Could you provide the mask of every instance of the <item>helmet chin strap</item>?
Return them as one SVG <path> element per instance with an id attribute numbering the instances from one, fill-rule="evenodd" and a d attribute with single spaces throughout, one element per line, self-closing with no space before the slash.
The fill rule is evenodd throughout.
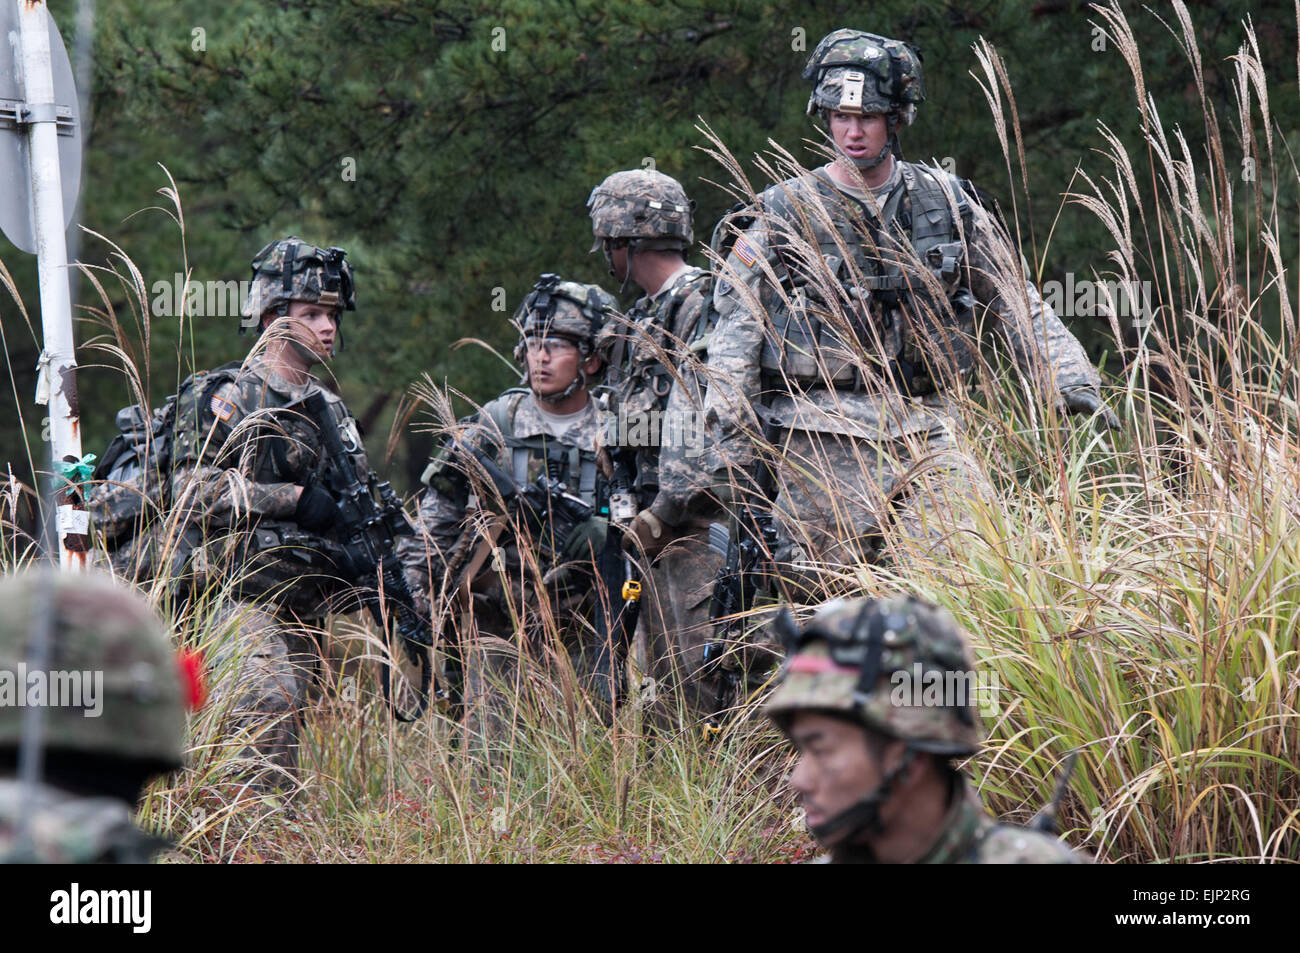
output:
<path id="1" fill-rule="evenodd" d="M 810 831 L 817 840 L 825 845 L 828 839 L 843 831 L 847 831 L 846 841 L 852 840 L 857 834 L 868 832 L 879 833 L 884 830 L 879 818 L 880 807 L 890 798 L 894 786 L 909 766 L 915 754 L 914 749 L 907 747 L 897 765 L 887 773 L 877 788 L 840 813 L 818 825 L 810 827 Z"/>
<path id="2" fill-rule="evenodd" d="M 529 384 L 534 397 L 539 401 L 552 404 L 558 404 L 565 401 L 585 385 L 585 376 L 580 369 L 573 381 L 561 392 L 548 395 L 540 394 L 536 389 L 531 387 L 531 379 Z"/>
<path id="3" fill-rule="evenodd" d="M 630 240 L 626 248 L 627 252 L 625 274 L 619 289 L 619 295 L 626 293 L 631 282 L 631 259 L 635 242 Z M 608 272 L 611 277 L 617 278 L 612 256 L 611 239 L 603 239 L 602 244 L 602 249 L 608 268 Z"/>
<path id="4" fill-rule="evenodd" d="M 860 170 L 868 170 L 878 167 L 895 149 L 896 136 L 891 133 L 885 145 L 880 152 L 873 157 L 857 159 L 853 158 L 842 152 L 841 156 L 851 162 Z"/>

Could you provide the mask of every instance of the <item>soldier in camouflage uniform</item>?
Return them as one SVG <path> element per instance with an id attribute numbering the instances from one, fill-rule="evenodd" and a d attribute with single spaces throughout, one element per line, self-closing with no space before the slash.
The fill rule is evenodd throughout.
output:
<path id="1" fill-rule="evenodd" d="M 998 329 L 1022 373 L 1047 400 L 1074 413 L 1100 413 L 1110 427 L 1120 424 L 1100 400 L 1098 375 L 1078 343 L 1026 278 L 1023 260 L 973 185 L 936 168 L 900 160 L 896 132 L 913 121 L 924 94 L 919 53 L 907 44 L 854 30 L 837 30 L 820 41 L 803 74 L 815 84 L 807 109 L 825 119 L 838 156 L 833 162 L 766 189 L 754 207 L 733 214 L 726 228 L 734 242 L 716 281 L 714 303 L 719 316 L 709 349 L 706 409 L 721 455 L 713 479 L 721 487 L 741 485 L 758 439 L 757 411 L 778 425 L 780 561 L 842 570 L 878 556 L 883 543 L 911 539 L 924 549 L 943 550 L 943 538 L 967 520 L 968 501 L 991 493 L 975 462 L 959 447 L 960 405 L 975 365 L 985 321 Z"/>
<path id="2" fill-rule="evenodd" d="M 262 339 L 244 361 L 199 375 L 180 390 L 172 439 L 169 519 L 155 523 L 150 533 L 119 547 L 113 561 L 140 579 L 166 564 L 184 594 L 195 598 L 215 589 L 229 596 L 217 607 L 217 620 L 236 631 L 214 658 L 217 669 L 226 671 L 214 694 L 230 703 L 233 735 L 249 740 L 240 757 L 240 777 L 265 790 L 295 784 L 301 711 L 320 664 L 321 623 L 350 587 L 338 574 L 337 503 L 316 479 L 322 454 L 322 436 L 301 408 L 310 394 L 323 393 L 361 480 L 369 471 L 357 425 L 339 397 L 308 371 L 332 357 L 341 337 L 341 312 L 356 309 L 352 270 L 342 249 L 314 247 L 293 236 L 269 243 L 253 260 L 250 293 L 242 311 L 246 326 L 256 326 Z M 111 501 L 99 505 L 111 513 Z"/>
<path id="3" fill-rule="evenodd" d="M 797 637 L 765 711 L 793 743 L 799 757 L 788 782 L 801 800 L 809 830 L 837 863 L 1079 863 L 1087 860 L 1060 841 L 1040 831 L 1003 824 L 988 814 L 952 761 L 976 754 L 982 742 L 982 729 L 969 690 L 974 683 L 973 662 L 966 638 L 949 612 L 914 598 L 896 596 L 883 599 L 839 599 L 821 607 Z"/>
<path id="4" fill-rule="evenodd" d="M 656 683 L 690 685 L 686 693 L 692 705 L 710 714 L 717 710 L 723 685 L 697 672 L 709 633 L 709 597 L 722 557 L 708 546 L 708 525 L 722 516 L 706 495 L 687 492 L 696 484 L 703 444 L 703 409 L 697 374 L 710 328 L 712 275 L 685 260 L 693 239 L 692 203 L 677 180 L 657 171 L 632 170 L 613 173 L 592 191 L 588 203 L 595 239 L 592 251 L 602 249 L 614 278 L 636 285 L 643 294 L 626 314 L 606 321 L 597 347 L 609 367 L 606 382 L 612 389 L 610 428 L 605 447 L 631 460 L 638 512 L 629 529 L 652 565 L 638 629 Z M 660 481 L 663 471 L 675 471 L 676 479 Z"/>
<path id="5" fill-rule="evenodd" d="M 568 654 L 578 671 L 589 670 L 598 648 L 593 629 L 593 557 L 605 544 L 605 521 L 581 510 L 596 506 L 602 475 L 597 453 L 605 423 L 603 406 L 589 391 L 604 366 L 595 349 L 597 334 L 616 303 L 602 288 L 543 275 L 513 316 L 521 335 L 514 357 L 524 369 L 526 387 L 511 388 L 455 427 L 421 479 L 427 487 L 418 507 L 419 541 L 403 540 L 399 549 L 413 591 L 423 592 L 435 607 L 449 597 L 457 610 L 467 727 L 489 745 L 500 742 L 509 711 L 507 695 L 522 662 L 543 658 L 549 650 Z M 550 480 L 546 489 L 528 505 L 487 476 L 481 456 L 519 490 Z"/>
<path id="6" fill-rule="evenodd" d="M 185 724 L 184 702 L 195 700 L 168 638 L 156 615 L 139 595 L 100 574 L 69 575 L 45 567 L 0 580 L 0 763 L 0 862 L 85 863 L 143 863 L 168 843 L 133 826 L 131 814 L 145 784 L 154 776 L 181 767 Z M 26 783 L 17 777 L 24 717 L 31 710 L 19 706 L 14 692 L 28 692 L 37 671 L 48 674 L 36 744 L 41 762 L 37 783 Z M 82 678 L 77 692 L 69 692 L 74 675 Z"/>

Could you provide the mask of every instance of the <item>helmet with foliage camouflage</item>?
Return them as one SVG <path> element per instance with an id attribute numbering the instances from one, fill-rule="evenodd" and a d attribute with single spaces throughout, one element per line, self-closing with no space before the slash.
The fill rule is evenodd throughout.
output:
<path id="1" fill-rule="evenodd" d="M 324 249 L 305 243 L 294 235 L 268 243 L 253 259 L 251 287 L 242 311 L 245 326 L 256 325 L 268 310 L 283 316 L 290 301 L 318 302 L 327 307 L 355 311 L 355 296 L 352 267 L 345 259 L 345 250 L 335 246 Z"/>
<path id="2" fill-rule="evenodd" d="M 591 252 L 600 249 L 606 240 L 629 239 L 637 250 L 673 249 L 685 250 L 693 243 L 692 216 L 695 207 L 679 182 L 666 174 L 654 170 L 638 169 L 613 173 L 592 190 L 587 203 L 592 223 L 595 240 Z"/>
<path id="3" fill-rule="evenodd" d="M 915 119 L 917 105 L 925 99 L 920 49 L 904 42 L 857 30 L 839 29 L 823 38 L 813 52 L 803 72 L 803 78 L 814 80 L 814 88 L 805 111 L 810 115 L 824 110 L 858 114 L 896 113 L 900 125 L 910 125 Z"/>
<path id="4" fill-rule="evenodd" d="M 914 749 L 944 756 L 967 756 L 976 753 L 982 741 L 982 731 L 975 706 L 973 661 L 965 635 L 948 611 L 912 597 L 896 596 L 880 599 L 837 599 L 820 608 L 802 631 L 788 633 L 794 637 L 779 684 L 765 708 L 767 714 L 784 729 L 794 711 L 807 709 L 847 713 L 870 729 L 903 740 Z"/>
<path id="5" fill-rule="evenodd" d="M 523 364 L 524 340 L 531 337 L 561 337 L 575 341 L 584 354 L 590 354 L 605 319 L 618 307 L 613 297 L 596 285 L 563 280 L 558 275 L 547 273 L 541 276 L 514 314 L 513 321 L 520 331 L 521 341 L 515 352 L 516 360 Z"/>
<path id="6" fill-rule="evenodd" d="M 44 681 L 45 705 L 41 736 L 43 749 L 95 754 L 155 763 L 161 771 L 181 766 L 184 729 L 184 691 L 180 664 L 161 622 L 141 596 L 100 573 L 72 574 L 43 568 L 0 579 L 0 689 L 0 748 L 19 748 L 25 708 L 4 697 L 9 690 L 32 700 L 36 681 Z M 29 670 L 34 634 L 41 619 L 48 620 L 45 672 Z"/>

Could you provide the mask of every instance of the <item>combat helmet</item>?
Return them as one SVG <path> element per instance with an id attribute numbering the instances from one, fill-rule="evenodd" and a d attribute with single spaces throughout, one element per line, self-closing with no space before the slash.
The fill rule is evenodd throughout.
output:
<path id="1" fill-rule="evenodd" d="M 615 311 L 617 306 L 613 297 L 596 285 L 564 280 L 555 274 L 546 273 L 541 276 L 515 312 L 512 320 L 521 335 L 514 352 L 515 361 L 527 371 L 526 350 L 528 339 L 554 337 L 567 339 L 577 345 L 584 359 L 593 353 L 599 333 L 607 317 Z M 581 367 L 576 378 L 563 393 L 544 398 L 552 402 L 561 402 L 586 383 Z"/>
<path id="2" fill-rule="evenodd" d="M 963 757 L 976 753 L 982 741 L 982 731 L 973 696 L 973 660 L 965 635 L 948 611 L 910 596 L 895 596 L 879 599 L 838 599 L 820 608 L 802 631 L 794 631 L 791 618 L 784 622 L 791 645 L 780 682 L 764 710 L 783 729 L 794 711 L 809 709 L 841 713 L 875 731 L 904 741 L 912 749 L 942 756 Z"/>
<path id="3" fill-rule="evenodd" d="M 260 319 L 268 311 L 284 316 L 291 301 L 319 302 L 326 307 L 352 311 L 356 306 L 352 266 L 345 260 L 346 251 L 336 245 L 325 249 L 304 242 L 295 235 L 269 242 L 253 259 L 250 291 L 242 309 L 241 334 L 249 326 L 260 327 Z M 339 337 L 341 349 L 342 336 L 340 327 Z"/>
<path id="4" fill-rule="evenodd" d="M 899 154 L 895 132 L 900 125 L 909 125 L 915 120 L 917 105 L 926 99 L 919 47 L 896 40 L 857 30 L 841 29 L 829 34 L 819 42 L 801 74 L 815 83 L 806 108 L 807 115 L 821 114 L 824 118 L 832 111 L 862 115 L 886 114 L 889 124 L 889 142 L 877 157 L 853 161 L 860 168 L 871 168 L 882 162 L 891 149 Z"/>
<path id="5" fill-rule="evenodd" d="M 185 678 L 181 664 L 158 617 L 140 595 L 100 573 L 75 574 L 40 568 L 0 579 L 0 691 L 24 692 L 27 702 L 37 682 L 44 681 L 44 706 L 40 738 L 42 750 L 121 759 L 162 771 L 181 767 L 186 703 L 196 701 L 194 683 Z M 19 749 L 25 706 L 0 703 L 0 749 Z M 40 622 L 48 623 L 43 672 L 29 669 Z"/>
<path id="6" fill-rule="evenodd" d="M 614 172 L 593 189 L 587 202 L 595 240 L 590 251 L 603 250 L 611 276 L 615 276 L 612 251 L 625 243 L 628 250 L 630 275 L 630 256 L 641 251 L 662 250 L 687 251 L 693 242 L 693 214 L 695 206 L 676 179 L 655 170 L 639 169 Z M 629 277 L 625 276 L 622 290 L 626 290 Z"/>
<path id="7" fill-rule="evenodd" d="M 879 813 L 919 751 L 945 758 L 975 754 L 983 735 L 970 696 L 973 667 L 968 644 L 957 623 L 946 611 L 915 598 L 896 596 L 882 599 L 835 600 L 821 608 L 800 632 L 787 611 L 779 615 L 777 627 L 789 645 L 780 683 L 764 709 L 781 730 L 789 731 L 795 711 L 808 710 L 844 717 L 878 733 L 905 741 L 903 755 L 883 776 L 877 787 L 837 814 L 809 828 L 823 844 L 838 836 L 854 837 L 857 832 L 883 829 Z"/>

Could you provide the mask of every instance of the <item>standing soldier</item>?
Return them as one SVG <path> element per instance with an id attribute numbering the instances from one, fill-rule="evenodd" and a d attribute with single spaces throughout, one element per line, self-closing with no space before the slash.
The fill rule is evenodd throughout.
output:
<path id="1" fill-rule="evenodd" d="M 237 630 L 213 659 L 229 675 L 216 683 L 214 697 L 229 700 L 234 735 L 246 739 L 239 776 L 264 790 L 296 784 L 301 714 L 321 660 L 321 626 L 334 600 L 351 587 L 340 575 L 341 552 L 335 530 L 340 507 L 321 483 L 323 438 L 303 407 L 312 394 L 321 394 L 360 479 L 368 477 L 367 460 L 356 423 L 339 397 L 308 372 L 331 357 L 341 339 L 341 312 L 356 309 L 352 270 L 342 248 L 319 249 L 293 236 L 268 243 L 253 260 L 250 293 L 242 311 L 246 325 L 256 326 L 262 338 L 246 360 L 193 376 L 179 390 L 170 431 L 170 501 L 166 520 L 155 521 L 146 533 L 116 545 L 113 563 L 139 577 L 168 573 L 195 608 L 210 591 L 224 595 L 217 614 Z M 111 491 L 98 504 L 97 523 L 111 537 L 115 499 Z"/>
<path id="2" fill-rule="evenodd" d="M 779 562 L 846 570 L 875 557 L 891 530 L 931 547 L 953 527 L 944 514 L 987 492 L 975 461 L 958 448 L 959 407 L 981 343 L 976 311 L 999 329 L 1023 375 L 1050 401 L 1074 413 L 1101 413 L 1109 426 L 1120 425 L 1099 396 L 1099 378 L 1082 349 L 1025 276 L 1023 261 L 972 185 L 935 168 L 899 160 L 898 130 L 913 122 L 924 93 L 919 52 L 905 43 L 843 28 L 820 41 L 803 74 L 815 84 L 806 110 L 826 121 L 838 155 L 831 163 L 766 189 L 752 208 L 731 218 L 733 244 L 714 291 L 719 320 L 709 347 L 707 413 L 728 466 L 713 476 L 719 485 L 738 485 L 759 441 L 759 413 L 777 425 Z"/>
<path id="3" fill-rule="evenodd" d="M 690 494 L 703 446 L 703 416 L 697 376 L 704 337 L 710 329 L 711 274 L 685 261 L 693 239 L 692 203 L 677 180 L 657 171 L 631 170 L 613 173 L 592 191 L 588 204 L 597 249 L 602 249 L 614 278 L 638 286 L 643 294 L 626 314 L 606 322 L 598 348 L 609 366 L 607 382 L 613 390 L 610 438 L 605 442 L 616 464 L 630 464 L 638 512 L 629 529 L 652 564 L 652 590 L 639 619 L 650 669 L 658 683 L 686 685 L 692 706 L 709 715 L 717 710 L 723 689 L 718 676 L 698 672 L 708 635 L 709 596 L 722 557 L 709 547 L 708 526 L 720 517 L 715 503 L 701 494 Z"/>
<path id="4" fill-rule="evenodd" d="M 0 700 L 0 862 L 85 863 L 143 863 L 168 843 L 133 826 L 131 815 L 145 785 L 154 777 L 181 767 L 185 724 L 184 705 L 199 703 L 201 692 L 194 669 L 183 668 L 157 616 L 138 594 L 98 573 L 72 576 L 45 567 L 0 580 L 0 680 L 26 692 L 36 670 L 52 674 L 45 681 L 46 691 L 68 690 L 80 676 L 76 698 L 44 696 L 38 732 L 26 741 L 36 750 L 24 752 L 23 723 L 28 710 L 9 699 Z M 20 780 L 19 767 L 26 757 L 36 757 L 37 779 Z"/>
<path id="5" fill-rule="evenodd" d="M 820 609 L 796 638 L 766 712 L 794 745 L 799 758 L 788 782 L 801 801 L 810 832 L 829 853 L 829 860 L 840 863 L 1078 863 L 1088 860 L 1045 832 L 997 823 L 951 761 L 976 755 L 983 736 L 971 694 L 974 678 L 972 657 L 964 634 L 948 612 L 915 598 L 897 596 L 884 599 L 835 600 Z M 1042 816 L 1054 818 L 1056 805 Z"/>
<path id="6" fill-rule="evenodd" d="M 601 656 L 609 660 L 595 688 L 608 698 L 615 667 L 607 652 L 621 636 L 600 631 L 593 561 L 605 545 L 605 522 L 594 514 L 603 480 L 596 455 L 605 423 L 601 404 L 589 393 L 604 365 L 595 350 L 597 336 L 615 301 L 601 288 L 544 274 L 513 316 L 521 336 L 513 356 L 524 369 L 527 387 L 511 388 L 459 425 L 421 478 L 428 488 L 418 507 L 424 545 L 403 545 L 403 560 L 413 588 L 425 592 L 435 604 L 440 584 L 456 594 L 466 713 L 472 732 L 482 728 L 483 742 L 499 743 L 508 717 L 504 685 L 513 679 L 521 657 L 543 657 L 547 647 L 567 652 L 577 670 L 595 674 Z"/>

